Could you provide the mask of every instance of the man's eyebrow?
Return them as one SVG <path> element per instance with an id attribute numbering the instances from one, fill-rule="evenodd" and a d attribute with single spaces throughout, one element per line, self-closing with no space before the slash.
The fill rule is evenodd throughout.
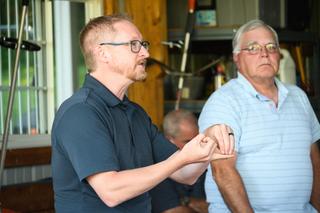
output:
<path id="1" fill-rule="evenodd" d="M 245 44 L 247 45 L 260 44 L 256 41 L 250 41 Z M 264 45 L 269 44 L 276 44 L 276 42 L 274 41 L 270 41 L 268 42 Z"/>
<path id="2" fill-rule="evenodd" d="M 256 41 L 249 41 L 245 44 L 247 45 L 258 44 L 258 42 Z"/>

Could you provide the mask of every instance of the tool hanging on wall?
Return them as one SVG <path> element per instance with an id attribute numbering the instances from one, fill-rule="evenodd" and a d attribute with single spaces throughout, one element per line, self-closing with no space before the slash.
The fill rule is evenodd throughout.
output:
<path id="1" fill-rule="evenodd" d="M 190 39 L 194 26 L 195 16 L 194 12 L 195 8 L 196 0 L 188 0 L 188 13 L 187 20 L 186 31 L 185 35 L 183 51 L 182 56 L 180 71 L 184 75 L 185 71 L 187 60 L 188 51 L 189 47 Z M 180 101 L 181 101 L 183 87 L 184 77 L 181 75 L 179 78 L 177 94 L 176 97 L 175 110 L 178 110 L 180 105 Z"/>
<path id="2" fill-rule="evenodd" d="M 302 45 L 298 45 L 294 47 L 294 48 L 296 59 L 297 66 L 299 73 L 301 82 L 301 86 L 307 94 L 312 96 L 314 92 L 307 75 L 307 70 L 305 66 L 305 57 L 303 54 L 303 49 Z"/>
<path id="3" fill-rule="evenodd" d="M 3 37 L 0 38 L 0 45 L 9 48 L 16 49 L 14 69 L 12 73 L 12 77 L 10 86 L 6 117 L 4 125 L 4 130 L 2 140 L 1 154 L 0 169 L 0 188 L 1 190 L 5 160 L 9 133 L 10 121 L 11 120 L 13 104 L 16 86 L 18 68 L 19 64 L 20 52 L 21 49 L 31 51 L 37 51 L 41 48 L 35 44 L 26 41 L 22 41 L 22 35 L 26 16 L 29 3 L 29 0 L 22 0 L 22 13 L 21 18 L 18 35 L 18 39 Z"/>
<path id="4" fill-rule="evenodd" d="M 18 39 L 9 37 L 1 36 L 0 39 L 0 46 L 1 46 L 12 49 L 16 49 L 16 48 L 18 44 Z M 34 51 L 38 51 L 42 48 L 36 44 L 33 43 L 29 41 L 22 40 L 21 43 L 21 50 Z"/>

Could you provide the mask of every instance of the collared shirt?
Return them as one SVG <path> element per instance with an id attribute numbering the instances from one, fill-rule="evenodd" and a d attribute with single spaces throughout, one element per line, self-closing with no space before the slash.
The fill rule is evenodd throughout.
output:
<path id="1" fill-rule="evenodd" d="M 200 115 L 199 124 L 201 133 L 213 124 L 228 124 L 233 130 L 235 135 L 236 149 L 238 156 L 236 166 L 242 178 L 252 206 L 257 213 L 296 212 L 302 213 L 311 212 L 316 212 L 309 202 L 311 193 L 313 178 L 310 156 L 310 145 L 320 139 L 320 128 L 319 123 L 305 93 L 295 85 L 285 85 L 275 78 L 275 83 L 278 89 L 278 105 L 276 106 L 272 100 L 258 93 L 245 77 L 238 73 L 238 78 L 230 81 L 224 86 L 212 94 L 206 103 Z M 212 177 L 211 169 L 208 169 L 205 185 L 207 199 L 210 204 L 211 212 L 229 212 L 217 187 Z"/>
<path id="2" fill-rule="evenodd" d="M 87 75 L 83 87 L 70 98 L 63 103 L 56 115 L 52 130 L 52 168 L 55 197 L 55 206 L 57 212 L 137 212 L 151 212 L 150 196 L 147 192 L 121 204 L 113 208 L 110 208 L 102 202 L 86 180 L 88 176 L 101 172 L 112 171 L 119 171 L 148 166 L 165 159 L 177 150 L 157 129 L 143 109 L 136 104 L 130 101 L 125 96 L 123 102 L 114 95 L 102 84 L 91 76 Z"/>

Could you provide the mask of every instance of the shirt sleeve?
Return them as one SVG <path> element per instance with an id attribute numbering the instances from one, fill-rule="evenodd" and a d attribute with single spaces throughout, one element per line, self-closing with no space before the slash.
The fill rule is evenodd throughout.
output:
<path id="1" fill-rule="evenodd" d="M 310 116 L 311 127 L 312 141 L 313 143 L 318 141 L 320 138 L 320 127 L 319 122 L 316 115 L 308 98 L 306 94 L 300 89 L 299 89 L 302 94 L 302 95 L 305 105 L 307 112 Z"/>
<path id="2" fill-rule="evenodd" d="M 237 106 L 241 105 L 236 103 L 236 99 L 232 97 L 232 94 L 226 92 L 220 89 L 213 93 L 209 98 L 205 104 L 201 112 L 198 120 L 200 132 L 204 132 L 208 127 L 218 124 L 226 124 L 233 130 L 236 144 L 236 150 L 237 150 L 239 139 L 241 135 L 240 112 Z"/>
<path id="3" fill-rule="evenodd" d="M 110 132 L 108 129 L 99 117 L 96 111 L 88 105 L 84 104 L 78 104 L 66 111 L 60 123 L 58 140 L 60 140 L 60 144 L 62 144 L 62 148 L 72 165 L 79 178 L 80 181 L 93 174 L 105 171 L 113 171 L 119 169 L 119 164 L 115 152 Z"/>

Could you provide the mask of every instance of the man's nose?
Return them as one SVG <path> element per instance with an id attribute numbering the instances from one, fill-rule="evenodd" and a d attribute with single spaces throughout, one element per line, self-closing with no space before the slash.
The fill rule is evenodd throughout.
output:
<path id="1" fill-rule="evenodd" d="M 263 45 L 260 51 L 261 56 L 268 56 L 269 54 L 269 53 L 266 47 L 264 46 Z"/>
<path id="2" fill-rule="evenodd" d="M 147 59 L 150 55 L 149 52 L 146 48 L 142 46 L 139 52 L 139 54 L 140 54 L 146 57 Z"/>

